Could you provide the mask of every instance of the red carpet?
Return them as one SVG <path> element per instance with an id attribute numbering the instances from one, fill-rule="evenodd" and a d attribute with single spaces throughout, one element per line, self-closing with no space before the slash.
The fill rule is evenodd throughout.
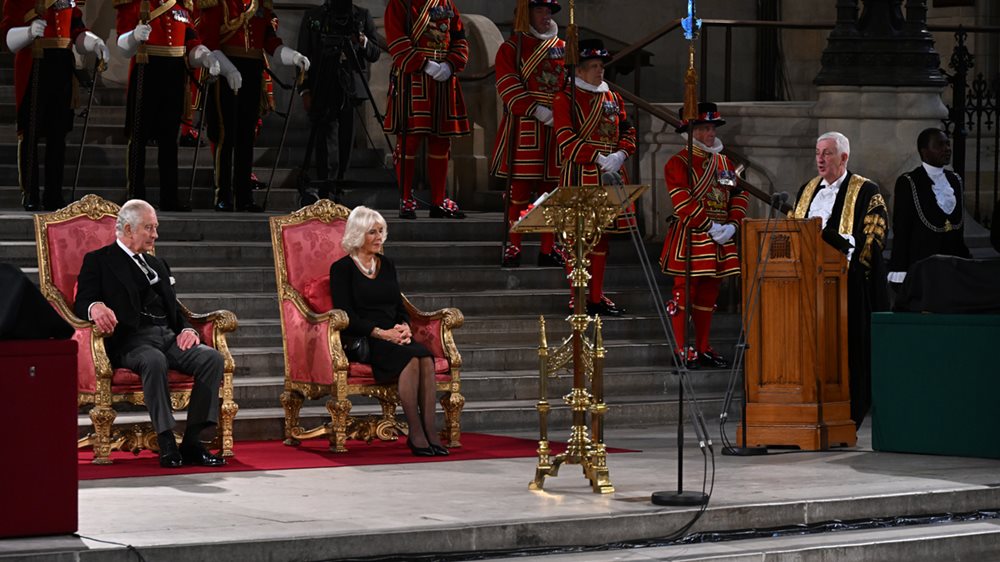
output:
<path id="1" fill-rule="evenodd" d="M 395 442 L 373 441 L 370 445 L 360 441 L 347 441 L 348 453 L 336 454 L 329 451 L 329 442 L 325 439 L 311 439 L 296 447 L 283 446 L 282 441 L 237 441 L 234 447 L 235 457 L 228 459 L 228 465 L 222 468 L 185 467 L 178 469 L 164 469 L 159 466 L 156 455 L 150 451 L 142 451 L 137 457 L 129 452 L 112 452 L 113 464 L 100 466 L 91 464 L 92 452 L 89 448 L 78 450 L 78 474 L 80 480 L 188 474 L 353 466 L 507 458 L 535 457 L 537 440 L 473 433 L 462 433 L 462 448 L 450 449 L 451 455 L 444 457 L 415 457 L 405 445 L 405 439 Z M 562 443 L 551 443 L 554 454 L 562 452 L 566 445 Z M 608 453 L 637 452 L 632 450 L 608 448 Z"/>

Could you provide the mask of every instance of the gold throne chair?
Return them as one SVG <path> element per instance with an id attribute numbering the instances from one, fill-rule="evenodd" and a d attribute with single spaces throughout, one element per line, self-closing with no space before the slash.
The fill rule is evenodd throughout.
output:
<path id="1" fill-rule="evenodd" d="M 399 401 L 396 384 L 376 384 L 370 365 L 348 361 L 341 344 L 340 333 L 349 324 L 346 312 L 333 308 L 330 290 L 330 265 L 345 255 L 341 243 L 350 209 L 322 198 L 316 203 L 284 216 L 271 217 L 270 221 L 285 359 L 285 382 L 281 401 L 285 415 L 285 444 L 295 446 L 305 439 L 328 435 L 332 452 L 346 452 L 346 439 L 395 440 L 407 431 L 405 422 L 398 420 L 395 414 Z M 461 326 L 465 319 L 457 308 L 447 308 L 429 313 L 418 310 L 404 296 L 403 301 L 410 315 L 413 340 L 426 346 L 434 355 L 437 391 L 444 393 L 440 400 L 446 416 L 442 435 L 448 447 L 460 447 L 460 417 L 465 398 L 460 393 L 461 357 L 455 345 L 451 331 Z M 319 399 L 328 396 L 326 407 L 331 419 L 319 427 L 307 429 L 300 426 L 300 409 L 305 399 Z M 359 395 L 374 398 L 381 404 L 381 415 L 364 417 L 350 416 L 352 406 L 351 397 Z"/>
<path id="2" fill-rule="evenodd" d="M 137 454 L 142 449 L 157 450 L 156 436 L 148 422 L 112 435 L 112 427 L 117 415 L 114 405 L 124 403 L 144 405 L 144 397 L 140 377 L 131 370 L 121 368 L 113 369 L 105 350 L 104 337 L 92 322 L 76 317 L 73 311 L 78 277 L 84 257 L 89 252 L 110 244 L 116 239 L 115 226 L 119 206 L 90 193 L 78 201 L 56 212 L 35 215 L 34 220 L 40 290 L 49 302 L 75 329 L 74 339 L 78 344 L 78 404 L 81 409 L 90 406 L 89 415 L 93 424 L 93 432 L 79 440 L 78 447 L 93 446 L 93 464 L 111 464 L 110 453 L 112 449 L 130 450 Z M 233 382 L 234 362 L 226 342 L 226 334 L 238 328 L 235 313 L 225 310 L 196 315 L 182 305 L 182 310 L 205 344 L 218 350 L 224 357 L 224 376 L 220 391 L 221 406 L 218 433 L 214 444 L 224 456 L 233 456 L 233 422 L 239 407 L 233 399 Z M 171 370 L 169 380 L 172 408 L 178 410 L 187 406 L 193 384 L 190 376 Z"/>

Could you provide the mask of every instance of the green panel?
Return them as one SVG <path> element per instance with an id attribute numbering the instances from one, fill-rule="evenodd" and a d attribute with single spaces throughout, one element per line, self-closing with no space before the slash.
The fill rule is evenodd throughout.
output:
<path id="1" fill-rule="evenodd" d="M 1000 393 L 1000 315 L 945 315 L 906 313 L 875 313 L 872 322 L 872 429 L 874 450 L 886 451 L 1000 458 L 1000 409 L 996 406 Z"/>

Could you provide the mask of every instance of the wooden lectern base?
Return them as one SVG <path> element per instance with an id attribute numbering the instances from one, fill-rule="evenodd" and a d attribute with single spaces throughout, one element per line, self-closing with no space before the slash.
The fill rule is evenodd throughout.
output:
<path id="1" fill-rule="evenodd" d="M 768 447 L 797 446 L 800 450 L 809 451 L 824 450 L 833 447 L 854 447 L 857 441 L 855 424 L 850 418 L 850 402 L 831 402 L 822 405 L 824 421 L 818 423 L 819 413 L 817 404 L 762 404 L 748 405 L 747 418 L 752 421 L 747 425 L 747 445 L 742 444 L 742 424 L 738 424 L 736 432 L 738 446 L 761 446 Z"/>

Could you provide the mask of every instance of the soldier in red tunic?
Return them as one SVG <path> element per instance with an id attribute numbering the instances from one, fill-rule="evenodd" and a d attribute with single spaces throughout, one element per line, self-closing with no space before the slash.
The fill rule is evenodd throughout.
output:
<path id="1" fill-rule="evenodd" d="M 463 97 L 455 74 L 463 70 L 468 60 L 468 43 L 460 16 L 453 0 L 389 0 L 384 17 L 385 30 L 390 53 L 393 58 L 384 130 L 398 136 L 395 155 L 397 177 L 401 187 L 400 218 L 415 219 L 416 202 L 411 193 L 416 154 L 426 138 L 428 159 L 427 167 L 431 192 L 430 217 L 465 218 L 456 203 L 445 196 L 450 143 L 450 137 L 468 134 L 470 129 Z"/>
<path id="2" fill-rule="evenodd" d="M 599 39 L 579 41 L 580 60 L 572 88 L 558 93 L 554 99 L 554 123 L 561 154 L 562 167 L 560 186 L 591 186 L 602 185 L 602 175 L 610 173 L 624 174 L 623 162 L 636 151 L 635 129 L 626 119 L 624 100 L 603 81 L 604 63 L 611 58 Z M 619 316 L 625 311 L 603 294 L 603 281 L 609 247 L 606 234 L 598 242 L 590 255 L 590 275 L 587 313 L 608 316 Z M 623 213 L 606 229 L 605 233 L 626 232 L 635 225 L 634 207 Z"/>
<path id="3" fill-rule="evenodd" d="M 726 368 L 729 363 L 708 345 L 712 315 L 716 305 L 722 278 L 739 274 L 740 262 L 736 242 L 738 229 L 747 213 L 749 196 L 736 188 L 736 172 L 732 162 L 722 152 L 723 144 L 716 136 L 716 127 L 724 125 L 716 104 L 704 102 L 698 105 L 698 117 L 690 123 L 684 120 L 676 130 L 686 138 L 689 132 L 693 137 L 693 189 L 689 180 L 689 163 L 691 156 L 686 147 L 671 158 L 664 167 L 666 186 L 670 195 L 677 221 L 672 224 L 664 243 L 660 263 L 663 272 L 674 277 L 673 300 L 668 304 L 678 345 L 684 345 L 686 321 L 686 294 L 690 292 L 691 314 L 695 329 L 695 346 L 686 350 L 675 350 L 690 369 L 699 367 Z M 686 277 L 690 269 L 690 285 L 686 285 Z"/>
<path id="4" fill-rule="evenodd" d="M 145 173 L 145 150 L 148 140 L 154 139 L 157 146 L 160 183 L 160 211 L 191 211 L 178 197 L 178 133 L 186 99 L 187 65 L 205 68 L 212 75 L 219 74 L 219 62 L 202 43 L 195 29 L 192 13 L 193 6 L 174 0 L 115 0 L 118 46 L 128 58 L 134 57 L 131 65 L 127 101 L 126 130 L 129 137 L 127 168 L 127 182 L 128 198 L 146 199 Z"/>
<path id="5" fill-rule="evenodd" d="M 19 182 L 22 193 L 22 204 L 27 211 L 41 210 L 41 204 L 50 211 L 63 207 L 62 185 L 65 154 L 66 136 L 73 126 L 74 60 L 71 45 L 75 43 L 79 51 L 94 53 L 103 61 L 108 61 L 108 50 L 103 41 L 84 26 L 81 11 L 74 0 L 60 0 L 43 2 L 46 7 L 40 15 L 36 10 L 37 2 L 29 0 L 4 0 L 0 30 L 8 48 L 15 54 L 15 98 L 17 121 Z M 37 139 L 46 138 L 44 198 L 39 196 Z M 32 92 L 32 83 L 38 92 Z"/>
<path id="6" fill-rule="evenodd" d="M 273 11 L 270 0 L 201 0 L 202 13 L 198 27 L 206 44 L 220 60 L 226 80 L 210 87 L 208 111 L 209 136 L 215 147 L 216 211 L 234 211 L 262 212 L 263 208 L 253 202 L 251 180 L 256 127 L 261 114 L 261 103 L 266 53 L 286 66 L 297 66 L 302 73 L 309 69 L 309 59 L 297 51 L 285 46 L 276 32 L 278 21 Z"/>
<path id="7" fill-rule="evenodd" d="M 559 179 L 559 161 L 553 127 L 552 103 L 555 94 L 565 87 L 565 42 L 558 37 L 558 26 L 551 16 L 561 9 L 557 0 L 530 0 L 530 33 L 515 33 L 500 47 L 495 60 L 498 92 L 505 105 L 491 160 L 491 174 L 509 180 L 508 228 L 529 205 L 533 192 L 539 196 L 555 188 Z M 564 260 L 555 249 L 553 233 L 546 233 L 542 235 L 538 266 L 564 266 Z M 503 267 L 516 267 L 520 265 L 522 234 L 511 232 L 503 254 Z"/>

